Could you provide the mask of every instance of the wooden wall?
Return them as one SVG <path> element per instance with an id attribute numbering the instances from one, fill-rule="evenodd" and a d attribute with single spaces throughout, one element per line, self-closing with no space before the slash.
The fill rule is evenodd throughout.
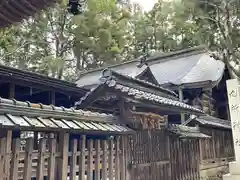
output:
<path id="1" fill-rule="evenodd" d="M 70 139 L 68 133 L 55 134 L 53 138 L 42 138 L 38 141 L 35 141 L 34 137 L 27 138 L 23 150 L 20 150 L 22 139 L 18 138 L 12 138 L 12 131 L 7 131 L 4 137 L 3 134 L 0 139 L 0 180 L 16 180 L 18 179 L 29 180 L 34 177 L 39 180 L 47 179 L 54 180 L 54 179 L 65 180 L 68 178 L 71 180 L 94 180 L 106 179 L 113 180 L 125 180 L 126 176 L 126 158 L 124 149 L 125 139 L 123 136 L 108 140 L 90 139 L 85 140 L 87 136 L 83 135 L 78 139 Z"/>

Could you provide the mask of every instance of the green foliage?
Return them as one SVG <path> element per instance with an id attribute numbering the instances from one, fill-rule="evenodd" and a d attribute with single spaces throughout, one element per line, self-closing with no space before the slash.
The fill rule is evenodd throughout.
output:
<path id="1" fill-rule="evenodd" d="M 159 0 L 150 12 L 143 12 L 137 4 L 128 3 L 124 4 L 116 0 L 88 0 L 82 14 L 74 16 L 68 13 L 66 8 L 68 1 L 63 0 L 62 2 L 38 15 L 25 21 L 18 26 L 12 27 L 0 32 L 0 63 L 45 74 L 53 77 L 74 80 L 79 72 L 90 69 L 133 59 L 145 54 L 150 54 L 154 52 L 166 52 L 204 44 L 208 45 L 210 49 L 216 52 L 215 55 L 233 69 L 240 78 L 240 74 L 233 64 L 239 64 L 240 55 L 239 51 L 240 47 L 240 33 L 239 29 L 240 5 L 239 0 L 234 0 L 230 1 L 226 0 L 221 1 L 217 0 L 210 1 L 188 0 L 175 0 L 169 1 Z"/>

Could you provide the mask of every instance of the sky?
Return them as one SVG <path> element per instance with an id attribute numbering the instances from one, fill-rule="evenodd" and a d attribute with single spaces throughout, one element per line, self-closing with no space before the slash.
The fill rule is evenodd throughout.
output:
<path id="1" fill-rule="evenodd" d="M 135 2 L 141 5 L 143 9 L 143 10 L 147 11 L 151 10 L 155 3 L 156 2 L 158 1 L 156 0 L 132 0 L 130 1 Z"/>

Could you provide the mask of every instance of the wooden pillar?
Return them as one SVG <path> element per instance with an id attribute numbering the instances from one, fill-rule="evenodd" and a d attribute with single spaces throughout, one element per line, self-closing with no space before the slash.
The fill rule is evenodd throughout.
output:
<path id="1" fill-rule="evenodd" d="M 184 99 L 183 94 L 182 88 L 179 88 L 178 93 L 179 91 L 179 101 L 182 102 L 183 102 Z M 181 123 L 184 123 L 185 120 L 184 113 L 181 113 Z"/>
<path id="2" fill-rule="evenodd" d="M 109 171 L 109 180 L 113 180 L 114 179 L 113 174 L 113 141 L 114 140 L 110 139 L 109 146 L 109 163 L 108 161 L 109 169 L 108 167 Z"/>
<path id="3" fill-rule="evenodd" d="M 56 92 L 52 91 L 50 93 L 50 104 L 55 105 L 56 101 L 55 97 L 55 93 Z"/>
<path id="4" fill-rule="evenodd" d="M 56 158 L 55 160 L 56 156 L 55 158 L 56 154 L 55 156 L 56 152 L 56 145 L 57 147 L 56 139 L 52 139 L 54 138 L 50 139 L 49 144 L 49 150 L 50 156 L 48 162 L 48 178 L 49 180 L 54 179 L 55 179 L 55 166 Z"/>
<path id="5" fill-rule="evenodd" d="M 102 160 L 102 179 L 104 179 L 102 180 L 107 179 L 107 153 L 108 155 L 107 148 L 107 142 L 108 141 L 104 140 L 102 142 L 103 153 Z"/>
<path id="6" fill-rule="evenodd" d="M 73 139 L 71 143 L 72 143 L 72 154 L 70 162 L 70 180 L 76 180 L 76 173 L 77 157 L 77 139 Z"/>
<path id="7" fill-rule="evenodd" d="M 81 139 L 79 143 L 80 156 L 79 159 L 79 180 L 81 180 L 85 179 L 85 160 L 86 150 L 85 152 L 86 144 L 86 136 L 84 135 L 80 137 L 82 138 Z"/>
<path id="8" fill-rule="evenodd" d="M 44 166 L 45 160 L 44 155 L 46 148 L 46 139 L 41 139 L 39 145 L 40 143 L 39 150 L 38 162 L 37 169 L 37 174 L 36 179 L 39 180 L 44 180 L 44 172 L 45 168 Z"/>
<path id="9" fill-rule="evenodd" d="M 33 138 L 28 138 L 27 141 L 26 145 L 26 149 L 24 163 L 24 172 L 23 179 L 29 180 L 31 179 L 32 167 L 32 160 L 33 144 Z"/>
<path id="10" fill-rule="evenodd" d="M 15 84 L 11 83 L 10 82 L 9 89 L 9 99 L 11 99 L 15 98 Z"/>
<path id="11" fill-rule="evenodd" d="M 87 169 L 87 180 L 93 180 L 93 140 L 91 139 L 89 140 L 88 141 L 88 154 Z"/>
<path id="12" fill-rule="evenodd" d="M 12 153 L 13 156 L 12 157 L 10 169 L 10 180 L 14 180 L 18 179 L 18 168 L 19 160 L 20 144 L 20 138 L 17 138 L 13 140 L 13 144 Z"/>
<path id="13" fill-rule="evenodd" d="M 95 177 L 94 179 L 96 180 L 100 180 L 100 140 L 96 140 L 95 143 L 95 153 L 96 151 L 95 160 L 95 174 L 94 178 Z"/>
<path id="14" fill-rule="evenodd" d="M 60 135 L 59 149 L 61 153 L 60 164 L 59 163 L 60 168 L 58 173 L 60 174 L 59 180 L 65 180 L 67 179 L 68 169 L 68 155 L 69 139 L 69 134 L 65 132 L 61 132 Z"/>

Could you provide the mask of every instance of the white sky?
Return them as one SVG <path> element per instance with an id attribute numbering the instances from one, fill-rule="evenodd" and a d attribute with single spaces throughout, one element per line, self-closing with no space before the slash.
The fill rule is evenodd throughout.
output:
<path id="1" fill-rule="evenodd" d="M 130 1 L 135 2 L 141 5 L 143 9 L 143 10 L 147 11 L 151 10 L 154 5 L 157 1 L 158 0 L 132 0 Z"/>

